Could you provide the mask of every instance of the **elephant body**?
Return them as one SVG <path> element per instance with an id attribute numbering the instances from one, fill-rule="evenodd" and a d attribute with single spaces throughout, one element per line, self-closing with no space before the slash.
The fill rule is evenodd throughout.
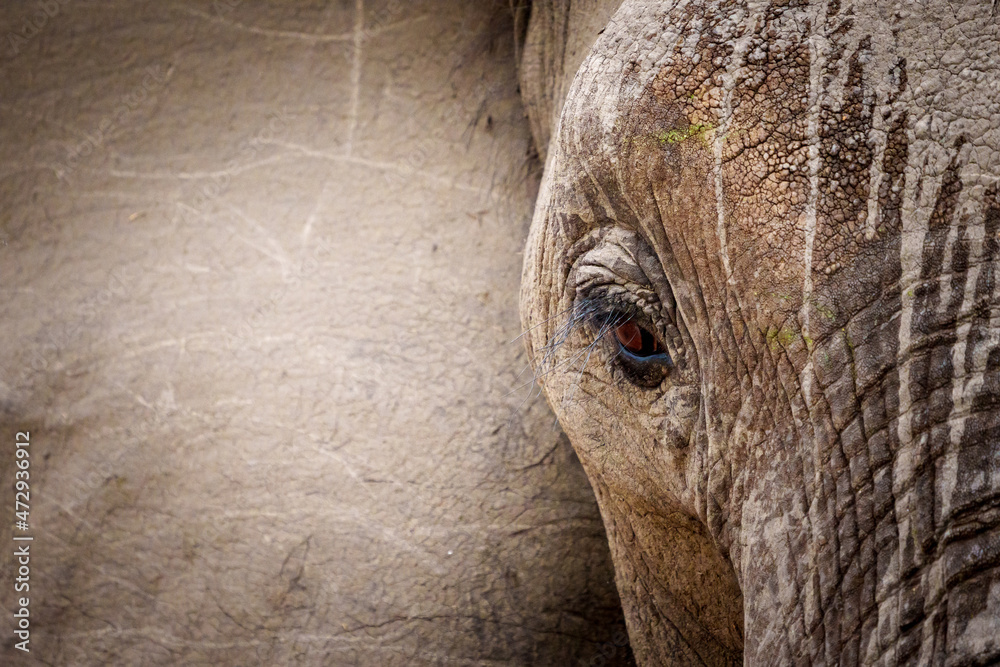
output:
<path id="1" fill-rule="evenodd" d="M 0 339 L 0 538 L 0 665 L 352 665 L 631 664 L 604 531 L 584 474 L 543 400 L 533 396 L 518 333 L 517 296 L 521 257 L 539 174 L 526 157 L 531 139 L 516 89 L 514 19 L 507 4 L 458 0 L 310 2 L 75 2 L 50 0 L 0 6 Z M 13 528 L 17 433 L 30 433 L 28 531 Z M 15 536 L 32 536 L 27 582 L 18 582 Z M 28 653 L 19 649 L 19 598 L 28 598 Z"/>
<path id="2" fill-rule="evenodd" d="M 540 47 L 526 49 L 521 78 L 551 77 L 549 98 L 528 99 L 536 138 L 547 150 L 546 169 L 525 254 L 521 312 L 536 375 L 593 484 L 608 534 L 632 645 L 640 664 L 856 664 L 985 665 L 1000 660 L 1000 301 L 996 278 L 1000 260 L 1000 27 L 991 2 L 660 2 L 628 0 L 619 5 L 578 69 L 556 75 L 551 54 L 574 38 L 540 29 Z M 553 16 L 566 16 L 567 2 L 538 2 Z"/>

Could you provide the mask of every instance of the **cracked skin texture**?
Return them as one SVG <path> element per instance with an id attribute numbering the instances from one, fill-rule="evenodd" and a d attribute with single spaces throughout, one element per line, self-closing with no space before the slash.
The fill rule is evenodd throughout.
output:
<path id="1" fill-rule="evenodd" d="M 575 35 L 544 29 L 528 42 L 521 78 L 547 75 L 566 96 L 526 104 L 548 159 L 525 256 L 521 305 L 527 345 L 543 389 L 594 485 L 608 535 L 633 649 L 640 664 L 744 664 L 987 665 L 1000 661 L 1000 300 L 996 278 L 1000 253 L 1000 34 L 991 2 L 626 2 L 620 4 L 578 69 L 561 68 L 549 56 Z M 666 346 L 674 363 L 660 383 L 648 384 L 629 367 L 594 311 L 633 317 Z M 564 1 L 540 2 L 556 17 L 573 3 Z"/>
<path id="2" fill-rule="evenodd" d="M 584 473 L 543 401 L 511 390 L 525 381 L 515 300 L 523 245 L 538 179 L 526 157 L 530 139 L 515 81 L 514 30 L 507 3 L 351 0 L 331 3 L 68 2 L 13 54 L 8 42 L 37 3 L 4 3 L 0 11 L 0 334 L 1 539 L 11 545 L 14 433 L 31 433 L 31 654 L 13 649 L 13 548 L 0 552 L 0 663 L 7 665 L 631 665 L 604 530 Z"/>

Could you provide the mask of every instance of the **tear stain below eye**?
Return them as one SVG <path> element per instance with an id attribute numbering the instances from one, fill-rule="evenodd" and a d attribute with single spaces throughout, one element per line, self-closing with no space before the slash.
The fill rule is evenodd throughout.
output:
<path id="1" fill-rule="evenodd" d="M 630 353 L 639 357 L 646 357 L 662 353 L 663 349 L 658 340 L 649 332 L 630 319 L 615 327 L 614 332 L 616 338 L 623 348 Z"/>

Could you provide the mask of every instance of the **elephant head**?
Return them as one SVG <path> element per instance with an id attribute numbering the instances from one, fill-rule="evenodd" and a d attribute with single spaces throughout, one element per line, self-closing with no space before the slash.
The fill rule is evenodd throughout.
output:
<path id="1" fill-rule="evenodd" d="M 1000 301 L 996 288 L 1000 250 L 1000 40 L 989 2 L 689 2 L 626 0 L 576 72 L 554 129 L 525 259 L 521 315 L 537 378 L 584 464 L 605 521 L 633 648 L 643 664 L 913 664 L 985 664 L 1000 657 Z"/>

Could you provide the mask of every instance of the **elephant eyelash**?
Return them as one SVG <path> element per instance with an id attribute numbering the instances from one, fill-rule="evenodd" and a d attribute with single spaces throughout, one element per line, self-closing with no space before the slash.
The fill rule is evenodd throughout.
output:
<path id="1" fill-rule="evenodd" d="M 578 298 L 573 307 L 554 317 L 569 313 L 566 321 L 559 325 L 542 348 L 543 355 L 536 367 L 535 380 L 557 371 L 573 368 L 582 359 L 577 385 L 594 351 L 603 345 L 609 346 L 609 363 L 631 383 L 646 388 L 658 386 L 672 366 L 672 361 L 665 345 L 647 322 L 648 318 L 635 306 L 618 298 L 610 298 L 606 294 L 595 297 Z M 616 337 L 616 329 L 631 322 L 656 343 L 650 343 L 652 354 L 637 354 L 623 344 L 620 335 Z M 590 329 L 592 339 L 590 343 L 568 359 L 556 363 L 555 359 L 558 351 L 576 330 L 582 328 Z M 647 345 L 647 340 L 643 335 L 643 350 Z"/>
<path id="2" fill-rule="evenodd" d="M 554 318 L 568 314 L 566 321 L 560 324 L 542 347 L 543 354 L 536 366 L 535 380 L 567 367 L 571 367 L 582 358 L 585 358 L 584 369 L 595 347 L 600 343 L 601 337 L 611 331 L 617 322 L 609 317 L 601 324 L 594 318 L 602 312 L 608 315 L 607 310 L 598 300 L 588 299 L 580 299 L 570 308 L 558 314 Z M 597 322 L 600 335 L 582 350 L 567 360 L 555 364 L 556 354 L 576 330 L 588 326 L 593 326 Z"/>
<path id="3" fill-rule="evenodd" d="M 565 400 L 570 401 L 594 350 L 601 343 L 601 337 L 597 338 L 569 359 L 555 364 L 556 353 L 567 341 L 575 330 L 592 324 L 592 318 L 599 309 L 600 304 L 592 300 L 584 299 L 578 301 L 571 307 L 552 316 L 523 332 L 518 338 L 522 337 L 532 330 L 567 316 L 566 321 L 559 325 L 554 332 L 540 349 L 543 353 L 541 359 L 533 360 L 534 371 L 532 379 L 511 391 L 533 385 L 541 391 L 541 379 L 545 376 L 575 365 L 580 359 L 584 359 L 573 391 Z M 601 329 L 602 333 L 607 333 L 612 322 L 608 321 Z M 530 392 L 522 401 L 519 410 L 531 397 Z"/>

